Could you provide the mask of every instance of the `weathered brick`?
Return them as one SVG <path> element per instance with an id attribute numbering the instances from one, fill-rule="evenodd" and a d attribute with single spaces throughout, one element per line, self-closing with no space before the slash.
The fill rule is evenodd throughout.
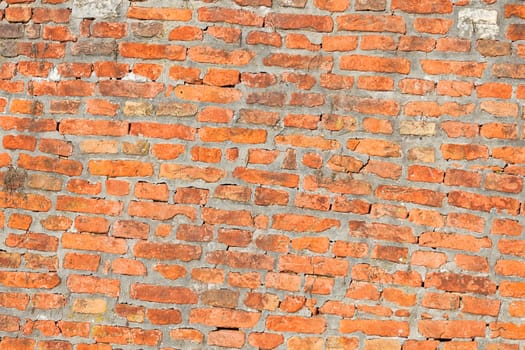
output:
<path id="1" fill-rule="evenodd" d="M 453 3 L 449 0 L 441 0 L 437 1 L 427 0 L 420 1 L 412 0 L 405 1 L 401 0 L 393 0 L 391 7 L 394 10 L 398 9 L 405 12 L 412 13 L 416 13 L 427 14 L 431 13 L 438 14 L 442 14 L 451 13 L 453 9 Z"/>
<path id="2" fill-rule="evenodd" d="M 127 16 L 129 18 L 148 20 L 155 20 L 178 21 L 188 21 L 192 18 L 192 14 L 191 10 L 187 9 L 175 8 L 170 8 L 154 7 L 152 8 L 136 6 L 132 6 L 128 9 Z"/>
<path id="3" fill-rule="evenodd" d="M 266 27 L 271 27 L 281 29 L 299 29 L 326 32 L 332 31 L 333 27 L 333 22 L 332 18 L 328 16 L 306 15 L 285 14 L 271 13 L 266 16 L 264 22 Z"/>
<path id="4" fill-rule="evenodd" d="M 373 71 L 375 72 L 392 73 L 408 74 L 410 71 L 410 63 L 407 59 L 401 58 L 390 58 L 356 55 L 352 55 L 350 56 L 343 56 L 340 60 L 340 68 L 344 70 Z"/>
<path id="5" fill-rule="evenodd" d="M 205 46 L 196 46 L 188 49 L 188 58 L 194 62 L 205 63 L 209 63 L 229 65 L 237 65 L 241 66 L 246 65 L 251 62 L 255 55 L 253 51 L 244 50 L 240 49 L 229 51 L 214 48 Z"/>
<path id="6" fill-rule="evenodd" d="M 402 16 L 380 15 L 347 14 L 349 15 L 343 15 L 336 18 L 337 24 L 337 29 L 340 31 L 344 30 L 353 31 L 382 32 L 405 33 L 406 29 L 405 22 Z"/>
<path id="7" fill-rule="evenodd" d="M 324 71 L 330 71 L 333 66 L 333 58 L 329 56 L 318 56 L 298 55 L 275 53 L 276 54 L 271 54 L 263 59 L 264 65 L 269 66 L 276 66 L 286 68 L 308 70 L 314 69 Z"/>
<path id="8" fill-rule="evenodd" d="M 341 320 L 339 324 L 339 330 L 343 333 L 351 333 L 360 331 L 370 336 L 397 337 L 408 337 L 408 323 L 401 321 L 391 321 L 369 320 Z"/>
<path id="9" fill-rule="evenodd" d="M 418 330 L 423 336 L 435 338 L 471 338 L 485 335 L 485 324 L 481 321 L 463 321 L 459 320 L 449 321 L 435 321 L 423 320 L 418 322 Z"/>
<path id="10" fill-rule="evenodd" d="M 240 311 L 221 308 L 201 308 L 199 309 L 192 309 L 190 313 L 190 323 L 204 324 L 205 325 L 218 327 L 231 326 L 238 328 L 251 328 L 259 321 L 261 314 L 254 312 Z"/>
<path id="11" fill-rule="evenodd" d="M 436 272 L 436 273 L 427 274 L 425 284 L 426 287 L 434 287 L 441 290 L 453 292 L 469 292 L 486 295 L 495 293 L 496 289 L 496 283 L 485 277 L 475 277 L 468 275 Z"/>
<path id="12" fill-rule="evenodd" d="M 197 294 L 189 289 L 184 287 L 172 287 L 137 283 L 133 283 L 130 288 L 130 294 L 131 298 L 141 300 L 161 303 L 188 304 L 193 304 L 197 303 Z"/>

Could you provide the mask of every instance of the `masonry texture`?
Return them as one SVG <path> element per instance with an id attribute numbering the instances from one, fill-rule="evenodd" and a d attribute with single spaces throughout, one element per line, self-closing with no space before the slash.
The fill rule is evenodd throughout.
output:
<path id="1" fill-rule="evenodd" d="M 0 306 L 0 350 L 277 349 L 390 350 L 525 350 L 525 191 L 525 140 L 523 100 L 525 96 L 525 1 L 514 0 L 150 0 L 6 0 L 0 1 Z"/>

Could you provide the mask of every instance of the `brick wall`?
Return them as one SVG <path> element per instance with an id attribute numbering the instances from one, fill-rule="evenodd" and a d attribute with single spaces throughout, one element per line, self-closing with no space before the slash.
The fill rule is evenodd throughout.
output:
<path id="1" fill-rule="evenodd" d="M 525 241 L 523 237 L 524 212 L 525 139 L 522 100 L 525 96 L 525 2 L 516 0 L 146 0 L 0 0 L 0 184 L 0 349 L 102 350 L 242 348 L 246 349 L 523 350 L 525 337 Z"/>

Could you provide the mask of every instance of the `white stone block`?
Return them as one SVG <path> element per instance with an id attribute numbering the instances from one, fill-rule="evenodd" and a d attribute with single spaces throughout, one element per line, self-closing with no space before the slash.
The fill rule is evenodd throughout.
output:
<path id="1" fill-rule="evenodd" d="M 499 28 L 497 21 L 498 12 L 495 10 L 491 10 L 476 8 L 463 8 L 458 13 L 458 27 L 459 35 L 463 37 L 475 37 L 485 39 L 494 39 L 499 33 Z"/>
<path id="2" fill-rule="evenodd" d="M 72 16 L 76 18 L 87 18 L 104 19 L 115 18 L 119 16 L 120 9 L 122 0 L 74 0 L 73 3 Z"/>

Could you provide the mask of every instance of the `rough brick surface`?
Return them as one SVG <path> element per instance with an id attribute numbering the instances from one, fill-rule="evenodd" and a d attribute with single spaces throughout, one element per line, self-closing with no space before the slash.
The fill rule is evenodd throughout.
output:
<path id="1" fill-rule="evenodd" d="M 270 349 L 390 350 L 525 350 L 525 187 L 525 112 L 525 2 L 515 0 L 0 0 L 0 350 Z"/>

